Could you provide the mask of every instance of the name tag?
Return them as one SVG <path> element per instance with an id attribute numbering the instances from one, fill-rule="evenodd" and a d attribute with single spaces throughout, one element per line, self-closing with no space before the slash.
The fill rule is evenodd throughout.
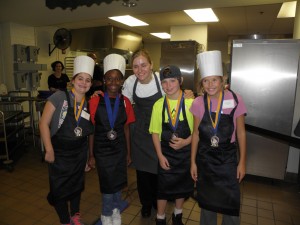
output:
<path id="1" fill-rule="evenodd" d="M 82 111 L 81 113 L 81 117 L 87 119 L 85 120 L 90 120 L 90 114 L 85 111 Z"/>
<path id="2" fill-rule="evenodd" d="M 228 99 L 230 100 L 225 100 L 223 101 L 223 105 L 222 109 L 225 109 L 234 108 L 234 100 L 232 99 Z"/>

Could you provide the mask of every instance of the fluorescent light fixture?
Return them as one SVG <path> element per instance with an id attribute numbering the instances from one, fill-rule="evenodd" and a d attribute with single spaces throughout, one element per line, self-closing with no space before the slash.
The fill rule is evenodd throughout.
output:
<path id="1" fill-rule="evenodd" d="M 296 9 L 296 7 L 297 1 L 292 1 L 288 2 L 285 2 L 283 3 L 277 16 L 277 18 L 286 18 L 295 17 Z"/>
<path id="2" fill-rule="evenodd" d="M 110 17 L 108 18 L 124 24 L 132 27 L 137 26 L 146 26 L 150 25 L 146 23 L 133 17 L 128 15 L 126 15 L 122 16 Z"/>
<path id="3" fill-rule="evenodd" d="M 196 22 L 218 22 L 219 20 L 211 8 L 205 8 L 203 9 L 196 9 L 184 10 L 185 13 L 189 16 Z"/>
<path id="4" fill-rule="evenodd" d="M 171 37 L 171 35 L 165 32 L 161 33 L 149 33 L 152 35 L 162 39 L 170 39 Z"/>

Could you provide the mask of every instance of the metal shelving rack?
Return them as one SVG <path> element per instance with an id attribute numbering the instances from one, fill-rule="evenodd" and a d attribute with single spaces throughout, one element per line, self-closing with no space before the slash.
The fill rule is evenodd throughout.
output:
<path id="1" fill-rule="evenodd" d="M 24 126 L 25 126 L 23 114 L 23 107 L 20 103 L 14 102 L 0 102 L 0 145 L 5 147 L 3 148 L 1 147 L 0 155 L 0 159 L 3 160 L 3 164 L 9 172 L 13 170 L 13 160 L 11 160 L 11 157 L 17 149 L 24 145 L 25 141 L 25 137 Z"/>

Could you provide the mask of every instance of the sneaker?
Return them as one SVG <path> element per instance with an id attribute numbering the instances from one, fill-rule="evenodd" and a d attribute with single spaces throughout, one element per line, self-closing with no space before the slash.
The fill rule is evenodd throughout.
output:
<path id="1" fill-rule="evenodd" d="M 107 216 L 101 215 L 101 219 L 102 225 L 113 225 L 112 220 L 112 216 Z"/>
<path id="2" fill-rule="evenodd" d="M 70 224 L 71 225 L 84 225 L 80 220 L 80 213 L 76 213 L 75 215 L 71 217 Z"/>
<path id="3" fill-rule="evenodd" d="M 164 219 L 160 219 L 156 218 L 155 221 L 156 219 L 156 225 L 166 225 L 166 218 Z"/>
<path id="4" fill-rule="evenodd" d="M 112 218 L 112 224 L 115 225 L 121 225 L 121 217 L 119 209 L 115 208 L 113 211 Z"/>
<path id="5" fill-rule="evenodd" d="M 184 225 L 182 221 L 182 213 L 178 214 L 175 216 L 174 212 L 172 215 L 172 225 Z"/>

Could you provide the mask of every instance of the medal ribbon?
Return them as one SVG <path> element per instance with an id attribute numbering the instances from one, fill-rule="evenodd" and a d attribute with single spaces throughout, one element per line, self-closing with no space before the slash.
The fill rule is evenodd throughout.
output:
<path id="1" fill-rule="evenodd" d="M 215 121 L 212 120 L 211 112 L 212 104 L 210 100 L 210 98 L 208 94 L 207 96 L 207 100 L 208 104 L 209 114 L 211 122 L 212 122 L 213 130 L 214 135 L 216 135 L 218 127 L 218 126 L 220 119 L 221 113 L 224 97 L 224 92 L 222 92 L 224 91 L 220 92 L 218 100 L 218 103 L 216 111 Z"/>
<path id="2" fill-rule="evenodd" d="M 164 106 L 166 107 L 169 120 L 169 123 L 174 133 L 176 130 L 178 125 L 179 117 L 183 101 L 183 93 L 181 90 L 180 93 L 178 97 L 177 102 L 175 116 L 173 117 L 171 116 L 172 112 L 171 112 L 169 99 L 166 95 L 164 101 Z"/>
<path id="3" fill-rule="evenodd" d="M 78 126 L 81 118 L 81 114 L 83 107 L 83 105 L 85 101 L 85 97 L 82 98 L 78 111 L 77 110 L 77 106 L 76 97 L 74 93 L 74 87 L 72 90 L 72 94 L 74 97 L 74 111 L 75 119 L 77 122 L 77 128 Z"/>
<path id="4" fill-rule="evenodd" d="M 112 109 L 110 102 L 110 100 L 107 92 L 105 92 L 104 95 L 104 97 L 106 108 L 107 113 L 111 129 L 113 129 L 115 121 L 116 121 L 116 119 L 119 107 L 120 99 L 118 94 L 116 97 L 116 99 L 113 110 Z"/>

